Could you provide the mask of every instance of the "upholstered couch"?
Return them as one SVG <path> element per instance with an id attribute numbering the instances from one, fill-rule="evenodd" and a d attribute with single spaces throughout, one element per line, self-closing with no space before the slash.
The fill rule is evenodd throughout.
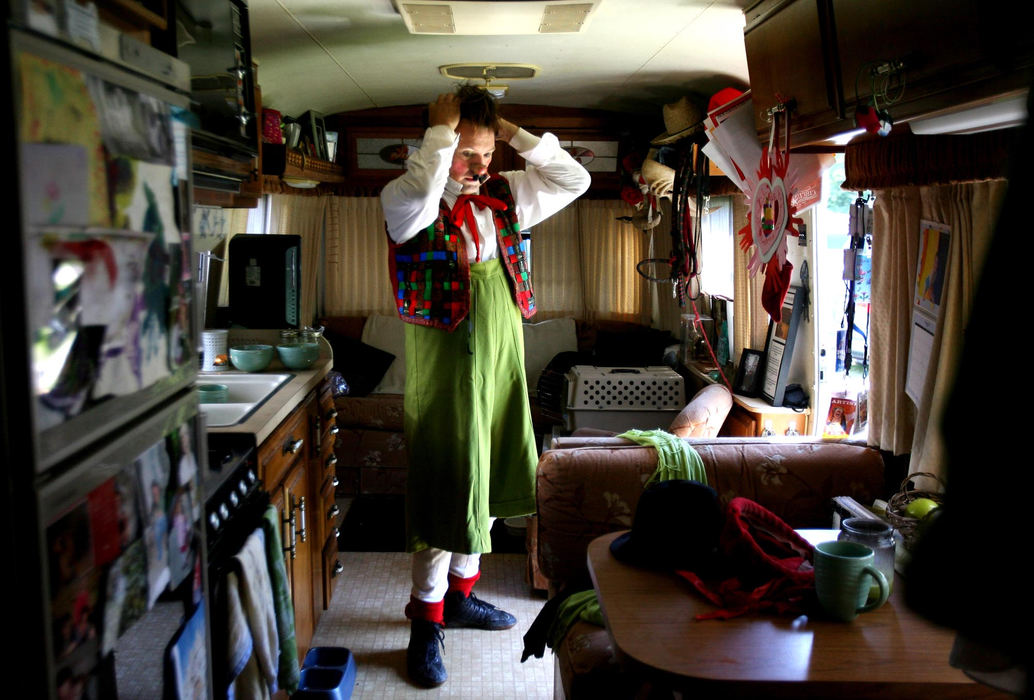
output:
<path id="1" fill-rule="evenodd" d="M 342 374 L 349 388 L 348 394 L 335 396 L 339 437 L 336 449 L 339 495 L 404 493 L 408 460 L 403 429 L 403 399 L 405 379 L 404 324 L 395 316 L 371 315 L 367 316 L 329 316 L 319 321 L 334 351 L 334 369 Z M 538 389 L 542 374 L 551 374 L 552 361 L 560 355 L 570 364 L 580 363 L 616 366 L 661 365 L 664 360 L 664 350 L 677 341 L 669 334 L 634 323 L 577 321 L 570 317 L 523 324 L 526 355 L 526 367 L 533 422 L 537 434 L 548 436 L 561 419 L 557 407 L 540 399 Z"/>
<path id="2" fill-rule="evenodd" d="M 668 432 L 680 438 L 712 438 L 716 437 L 731 409 L 733 401 L 731 392 L 722 385 L 715 384 L 703 387 L 692 397 L 668 426 L 661 426 Z M 536 514 L 527 518 L 526 545 L 528 553 L 528 581 L 535 590 L 549 590 L 549 580 L 542 572 L 538 564 L 538 519 Z M 584 426 L 572 432 L 571 439 L 555 438 L 555 442 L 567 441 L 573 444 L 583 444 L 587 438 L 614 437 L 618 433 Z"/>
<path id="3" fill-rule="evenodd" d="M 548 581 L 550 596 L 569 588 L 582 589 L 590 587 L 586 561 L 587 546 L 596 536 L 630 527 L 643 485 L 656 468 L 656 450 L 613 437 L 553 439 L 552 448 L 542 453 L 537 471 L 537 552 L 539 569 Z M 715 438 L 688 440 L 702 457 L 710 485 L 716 489 L 724 505 L 737 495 L 749 498 L 768 508 L 793 527 L 831 527 L 833 514 L 831 498 L 847 494 L 865 505 L 885 495 L 884 460 L 879 452 L 856 443 L 814 441 L 806 438 Z M 621 672 L 606 629 L 578 621 L 553 651 L 557 670 L 556 695 L 569 698 L 633 697 L 638 682 Z"/>

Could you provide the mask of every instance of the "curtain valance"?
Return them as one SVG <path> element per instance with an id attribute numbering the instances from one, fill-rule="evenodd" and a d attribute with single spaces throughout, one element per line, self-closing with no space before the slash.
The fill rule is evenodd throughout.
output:
<path id="1" fill-rule="evenodd" d="M 914 135 L 905 125 L 896 126 L 887 138 L 867 134 L 854 138 L 845 148 L 845 181 L 841 188 L 853 191 L 883 189 L 895 187 L 935 185 L 1001 179 L 1007 176 L 1010 155 L 1018 143 L 1020 128 L 1003 129 L 967 135 Z"/>

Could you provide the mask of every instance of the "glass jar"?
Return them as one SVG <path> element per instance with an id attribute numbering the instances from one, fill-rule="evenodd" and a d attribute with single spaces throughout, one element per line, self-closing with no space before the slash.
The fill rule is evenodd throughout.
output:
<path id="1" fill-rule="evenodd" d="M 874 553 L 874 565 L 885 576 L 888 586 L 888 595 L 892 588 L 894 577 L 894 568 L 896 545 L 893 527 L 885 521 L 861 517 L 845 518 L 841 523 L 841 530 L 838 536 L 838 540 L 845 541 L 851 541 L 863 544 L 871 548 Z M 879 597 L 879 587 L 874 584 L 870 590 L 869 600 Z"/>
<path id="2" fill-rule="evenodd" d="M 280 343 L 282 345 L 294 345 L 300 342 L 298 329 L 287 329 L 279 331 Z"/>
<path id="3" fill-rule="evenodd" d="M 301 338 L 299 339 L 304 343 L 310 343 L 319 342 L 324 330 L 324 327 L 315 328 L 308 326 L 306 326 L 301 329 L 300 334 Z"/>

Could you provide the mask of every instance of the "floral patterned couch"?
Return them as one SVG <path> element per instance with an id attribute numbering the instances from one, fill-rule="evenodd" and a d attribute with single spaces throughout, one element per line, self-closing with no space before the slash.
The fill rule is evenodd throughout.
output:
<path id="1" fill-rule="evenodd" d="M 555 438 L 552 449 L 542 453 L 537 472 L 538 566 L 548 580 L 550 596 L 573 586 L 575 590 L 591 587 L 586 562 L 588 544 L 598 535 L 629 528 L 644 484 L 656 467 L 656 451 L 616 438 L 569 438 Z M 830 528 L 833 515 L 831 498 L 850 495 L 864 505 L 885 496 L 884 460 L 879 451 L 857 444 L 796 438 L 693 438 L 689 440 L 703 460 L 709 482 L 725 504 L 738 495 L 749 498 L 771 510 L 794 528 Z M 607 630 L 579 621 L 553 651 L 557 666 L 557 698 L 634 697 L 636 681 L 620 673 Z"/>

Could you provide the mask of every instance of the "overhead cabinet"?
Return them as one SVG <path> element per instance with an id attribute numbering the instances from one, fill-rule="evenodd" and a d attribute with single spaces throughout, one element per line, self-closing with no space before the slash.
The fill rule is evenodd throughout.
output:
<path id="1" fill-rule="evenodd" d="M 813 143 L 856 128 L 854 117 L 857 106 L 872 105 L 875 91 L 877 108 L 887 109 L 895 123 L 1024 91 L 1029 86 L 1034 64 L 1034 36 L 1029 31 L 1034 9 L 1026 4 L 1014 6 L 1007 13 L 975 0 L 915 0 L 905 3 L 894 0 L 762 0 L 745 9 L 745 46 L 758 135 L 768 136 L 771 110 L 783 104 L 791 104 L 791 146 Z"/>

